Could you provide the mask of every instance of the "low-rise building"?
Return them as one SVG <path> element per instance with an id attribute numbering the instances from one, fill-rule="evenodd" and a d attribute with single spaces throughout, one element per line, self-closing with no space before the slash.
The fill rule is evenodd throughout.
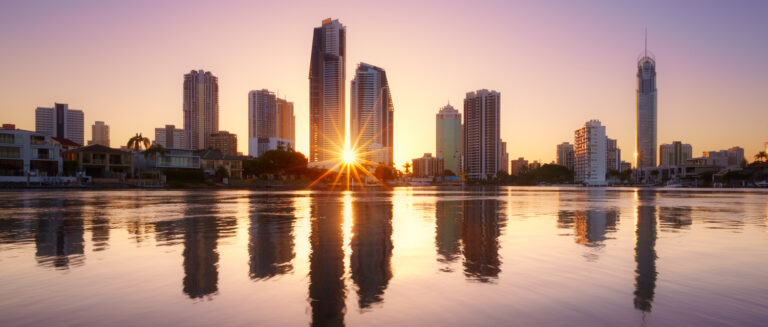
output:
<path id="1" fill-rule="evenodd" d="M 275 150 L 294 151 L 294 143 L 288 139 L 284 139 L 272 137 L 258 137 L 256 138 L 250 138 L 249 141 L 252 144 L 249 144 L 249 149 L 254 149 L 257 151 L 254 153 L 249 153 L 250 156 L 259 157 L 268 151 Z"/>
<path id="2" fill-rule="evenodd" d="M 211 176 L 215 175 L 216 171 L 220 166 L 227 170 L 230 179 L 242 179 L 242 158 L 240 157 L 224 154 L 216 150 L 205 150 L 199 153 L 202 167 L 205 173 Z"/>
<path id="3" fill-rule="evenodd" d="M 222 153 L 228 155 L 233 156 L 237 156 L 237 138 L 236 134 L 230 133 L 227 131 L 219 131 L 219 132 L 211 134 L 210 140 L 212 149 L 217 150 Z"/>
<path id="4" fill-rule="evenodd" d="M 659 166 L 680 166 L 684 164 L 687 160 L 692 158 L 692 146 L 689 144 L 684 144 L 679 141 L 673 141 L 672 144 L 664 144 L 660 145 L 659 152 L 659 159 L 660 161 Z"/>
<path id="5" fill-rule="evenodd" d="M 510 175 L 519 175 L 527 171 L 528 169 L 528 161 L 523 158 L 524 157 L 520 157 L 516 160 L 511 160 L 510 168 Z"/>
<path id="6" fill-rule="evenodd" d="M 60 146 L 48 135 L 40 133 L 29 131 L 13 129 L 2 129 L 0 132 L 0 181 L 5 182 L 23 182 L 27 181 L 27 176 L 49 177 L 62 175 L 62 159 L 60 156 Z"/>
<path id="7" fill-rule="evenodd" d="M 431 153 L 426 153 L 420 158 L 412 159 L 412 169 L 414 178 L 431 178 L 433 177 L 442 176 L 444 171 L 444 163 L 443 158 L 433 157 Z"/>
<path id="8" fill-rule="evenodd" d="M 133 171 L 133 155 L 130 151 L 126 151 L 112 148 L 97 144 L 86 146 L 63 152 L 62 156 L 64 160 L 77 161 L 78 171 L 83 171 L 88 176 L 95 178 L 119 178 L 128 177 Z"/>

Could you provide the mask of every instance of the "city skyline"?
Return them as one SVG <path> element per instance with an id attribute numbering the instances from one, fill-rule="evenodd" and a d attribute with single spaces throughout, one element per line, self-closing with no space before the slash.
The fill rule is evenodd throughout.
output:
<path id="1" fill-rule="evenodd" d="M 648 26 L 649 46 L 659 60 L 658 145 L 682 139 L 694 146 L 696 156 L 703 150 L 742 146 L 748 155 L 762 150 L 766 137 L 759 124 L 768 116 L 759 92 L 766 87 L 766 64 L 758 57 L 768 46 L 760 34 L 767 24 L 758 19 L 764 4 L 732 6 L 708 4 L 695 5 L 651 3 L 639 9 L 618 4 L 601 8 L 590 15 L 596 25 L 617 27 L 608 32 L 571 19 L 556 25 L 542 23 L 562 17 L 559 11 L 544 5 L 496 4 L 506 16 L 493 14 L 484 22 L 477 11 L 456 3 L 433 10 L 423 3 L 414 3 L 412 14 L 430 12 L 417 27 L 406 15 L 395 30 L 380 30 L 386 17 L 402 8 L 402 3 L 391 3 L 371 18 L 356 14 L 365 4 L 332 4 L 319 13 L 300 13 L 281 23 L 278 36 L 267 36 L 279 56 L 258 52 L 258 61 L 233 50 L 249 48 L 231 40 L 242 29 L 257 29 L 262 23 L 237 15 L 238 7 L 222 6 L 212 13 L 216 21 L 232 19 L 207 33 L 223 33 L 211 48 L 197 53 L 170 49 L 179 45 L 169 23 L 127 5 L 110 5 L 97 20 L 86 11 L 70 13 L 81 22 L 46 35 L 45 24 L 33 27 L 19 18 L 42 17 L 72 10 L 57 6 L 38 8 L 31 4 L 18 4 L 9 8 L 3 31 L 24 30 L 25 38 L 8 35 L 9 52 L 0 55 L 4 62 L 14 62 L 1 86 L 11 95 L 0 100 L 3 121 L 32 131 L 35 107 L 61 101 L 86 112 L 86 126 L 97 120 L 110 124 L 113 145 L 123 144 L 136 132 L 151 136 L 154 127 L 172 124 L 182 127 L 179 79 L 185 70 L 205 69 L 221 79 L 220 129 L 247 136 L 245 92 L 263 86 L 295 100 L 297 150 L 308 155 L 308 87 L 306 82 L 309 30 L 326 17 L 338 18 L 348 29 L 348 63 L 365 61 L 386 67 L 396 106 L 409 114 L 398 118 L 394 130 L 395 160 L 398 166 L 435 148 L 434 139 L 418 135 L 434 135 L 434 127 L 419 123 L 433 116 L 448 99 L 457 104 L 466 92 L 484 87 L 504 93 L 501 135 L 511 158 L 523 157 L 547 162 L 554 161 L 553 145 L 569 139 L 574 127 L 591 118 L 600 119 L 613 133 L 629 162 L 634 141 L 635 79 L 636 61 L 643 48 L 643 29 Z M 151 51 L 131 58 L 103 44 L 101 36 L 82 32 L 122 13 L 106 31 L 125 38 L 126 45 L 145 40 L 162 51 Z M 161 31 L 147 36 L 131 29 L 135 20 L 149 15 L 148 27 Z M 38 46 L 55 47 L 62 41 L 77 41 L 78 46 L 66 46 L 61 53 L 44 54 Z M 142 69 L 141 79 L 105 79 L 114 74 L 128 73 L 124 70 Z M 441 31 L 445 18 L 466 17 L 467 23 Z M 212 6 L 198 5 L 181 11 L 203 17 Z M 682 27 L 673 17 L 689 11 L 692 18 Z M 461 51 L 456 40 L 461 39 L 479 51 Z M 41 74 L 67 77 L 66 81 L 38 79 Z M 180 19 L 162 5 L 157 13 Z M 408 46 L 408 55 L 391 49 Z M 526 32 L 526 27 L 542 26 L 537 32 Z M 239 151 L 247 153 L 247 144 L 240 142 Z M 142 97 L 121 96 L 127 90 Z M 86 129 L 84 139 L 93 138 Z M 99 52 L 98 58 L 85 51 Z M 726 17 L 740 16 L 738 22 Z M 468 39 L 467 35 L 486 35 Z M 130 109 L 135 115 L 122 114 Z M 427 38 L 423 45 L 416 41 Z"/>

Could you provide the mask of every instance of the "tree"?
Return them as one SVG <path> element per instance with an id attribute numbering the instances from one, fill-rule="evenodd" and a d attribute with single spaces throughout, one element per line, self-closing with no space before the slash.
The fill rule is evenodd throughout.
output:
<path id="1" fill-rule="evenodd" d="M 164 156 L 165 154 L 165 148 L 163 147 L 159 144 L 153 144 L 153 145 L 146 149 L 143 154 L 145 158 L 151 156 L 156 159 L 157 155 Z"/>
<path id="2" fill-rule="evenodd" d="M 760 151 L 754 156 L 755 160 L 755 161 L 759 161 L 761 162 L 766 160 L 767 158 L 768 160 L 768 156 L 765 151 Z"/>
<path id="3" fill-rule="evenodd" d="M 456 174 L 452 171 L 449 169 L 445 169 L 443 173 L 444 176 L 456 176 Z"/>
<path id="4" fill-rule="evenodd" d="M 405 170 L 405 174 L 408 175 L 410 175 L 410 170 L 411 166 L 410 162 L 406 162 L 403 166 Z"/>
<path id="5" fill-rule="evenodd" d="M 216 169 L 215 173 L 215 177 L 216 177 L 219 179 L 227 178 L 229 177 L 229 173 L 225 167 L 221 166 L 220 166 Z"/>
<path id="6" fill-rule="evenodd" d="M 261 176 L 267 174 L 283 176 L 284 175 L 292 175 L 294 176 L 303 174 L 307 172 L 307 168 L 308 160 L 302 153 L 293 151 L 276 150 L 272 150 L 264 153 L 258 158 L 243 161 L 243 168 L 245 175 L 250 177 Z"/>
<path id="7" fill-rule="evenodd" d="M 374 177 L 375 175 L 377 179 L 384 181 L 389 180 L 396 178 L 396 172 L 394 167 L 380 164 L 375 168 L 374 173 Z"/>
<path id="8" fill-rule="evenodd" d="M 143 137 L 141 133 L 136 133 L 136 135 L 130 138 L 127 144 L 128 148 L 133 150 L 134 151 L 140 151 L 142 147 L 142 145 L 144 149 L 148 149 L 150 145 L 150 141 L 147 137 Z"/>

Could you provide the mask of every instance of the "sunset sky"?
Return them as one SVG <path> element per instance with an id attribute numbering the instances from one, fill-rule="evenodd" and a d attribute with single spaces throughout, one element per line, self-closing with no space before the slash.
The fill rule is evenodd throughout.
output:
<path id="1" fill-rule="evenodd" d="M 744 147 L 749 160 L 768 139 L 768 2 L 762 1 L 333 1 L 48 1 L 6 0 L 0 3 L 0 123 L 15 123 L 17 128 L 34 130 L 34 108 L 60 102 L 85 111 L 86 140 L 91 139 L 91 126 L 96 119 L 110 124 L 112 147 L 124 144 L 137 131 L 154 139 L 154 128 L 173 123 L 182 128 L 182 75 L 194 69 L 211 70 L 220 80 L 220 129 L 238 134 L 239 150 L 247 154 L 247 95 L 249 90 L 267 88 L 295 103 L 297 150 L 308 152 L 308 73 L 313 28 L 330 16 L 347 26 L 347 81 L 352 80 L 356 64 L 363 61 L 386 69 L 395 107 L 395 160 L 398 166 L 435 149 L 435 113 L 448 101 L 461 111 L 464 93 L 483 88 L 501 91 L 501 133 L 512 159 L 554 161 L 556 143 L 573 140 L 573 131 L 591 119 L 601 119 L 610 138 L 617 138 L 624 160 L 631 161 L 634 148 L 635 92 L 636 61 L 642 52 L 644 28 L 648 29 L 648 47 L 657 59 L 658 87 L 658 144 L 679 140 L 693 145 L 694 155 L 738 145 Z"/>

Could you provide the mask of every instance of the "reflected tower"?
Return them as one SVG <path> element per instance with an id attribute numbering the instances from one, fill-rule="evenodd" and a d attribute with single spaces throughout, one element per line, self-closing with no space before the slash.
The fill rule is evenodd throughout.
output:
<path id="1" fill-rule="evenodd" d="M 657 238 L 656 223 L 656 208 L 653 202 L 655 195 L 653 191 L 647 192 L 639 191 L 639 203 L 637 209 L 635 258 L 636 264 L 636 270 L 634 300 L 634 307 L 638 310 L 650 313 L 655 291 L 655 285 L 657 277 L 655 243 Z"/>
<path id="2" fill-rule="evenodd" d="M 460 252 L 461 222 L 461 202 L 455 201 L 438 201 L 436 204 L 436 237 L 435 241 L 438 257 L 438 261 L 447 264 L 455 262 L 459 258 Z M 443 271 L 451 271 L 449 267 L 444 267 Z"/>
<path id="3" fill-rule="evenodd" d="M 343 248 L 344 236 L 342 225 L 344 220 L 343 211 L 343 204 L 339 198 L 319 198 L 313 197 L 311 207 L 311 221 L 310 244 L 311 248 L 310 261 L 310 272 L 309 299 L 312 311 L 312 326 L 343 326 L 344 322 L 346 290 L 344 276 L 345 272 L 344 265 L 344 252 Z"/>
<path id="4" fill-rule="evenodd" d="M 54 204 L 41 204 L 40 207 L 50 207 L 43 216 L 38 217 L 35 237 L 36 253 L 36 258 L 39 265 L 59 269 L 67 269 L 71 266 L 79 266 L 84 264 L 84 224 L 80 212 L 71 212 L 66 207 L 82 208 L 82 201 L 74 200 L 46 199 Z"/>
<path id="5" fill-rule="evenodd" d="M 358 288 L 359 308 L 369 308 L 372 304 L 380 302 L 390 280 L 393 276 L 391 265 L 391 260 L 393 247 L 392 238 L 392 202 L 371 202 L 364 200 L 353 202 L 354 223 L 352 228 L 353 234 L 351 241 L 351 255 L 350 262 L 352 279 Z"/>
<path id="6" fill-rule="evenodd" d="M 282 198 L 255 198 L 251 200 L 251 204 L 253 212 L 251 216 L 251 226 L 249 230 L 249 246 L 248 246 L 250 262 L 249 276 L 253 279 L 267 279 L 292 272 L 293 268 L 291 261 L 295 258 L 294 247 L 294 236 L 293 232 L 295 219 L 292 199 L 286 197 Z"/>
<path id="7" fill-rule="evenodd" d="M 498 240 L 500 233 L 500 226 L 498 210 L 498 200 L 471 200 L 463 202 L 463 217 L 461 227 L 461 237 L 463 245 L 464 263 L 464 273 L 467 278 L 482 282 L 489 282 L 498 277 L 501 262 L 498 251 L 500 246 Z"/>

